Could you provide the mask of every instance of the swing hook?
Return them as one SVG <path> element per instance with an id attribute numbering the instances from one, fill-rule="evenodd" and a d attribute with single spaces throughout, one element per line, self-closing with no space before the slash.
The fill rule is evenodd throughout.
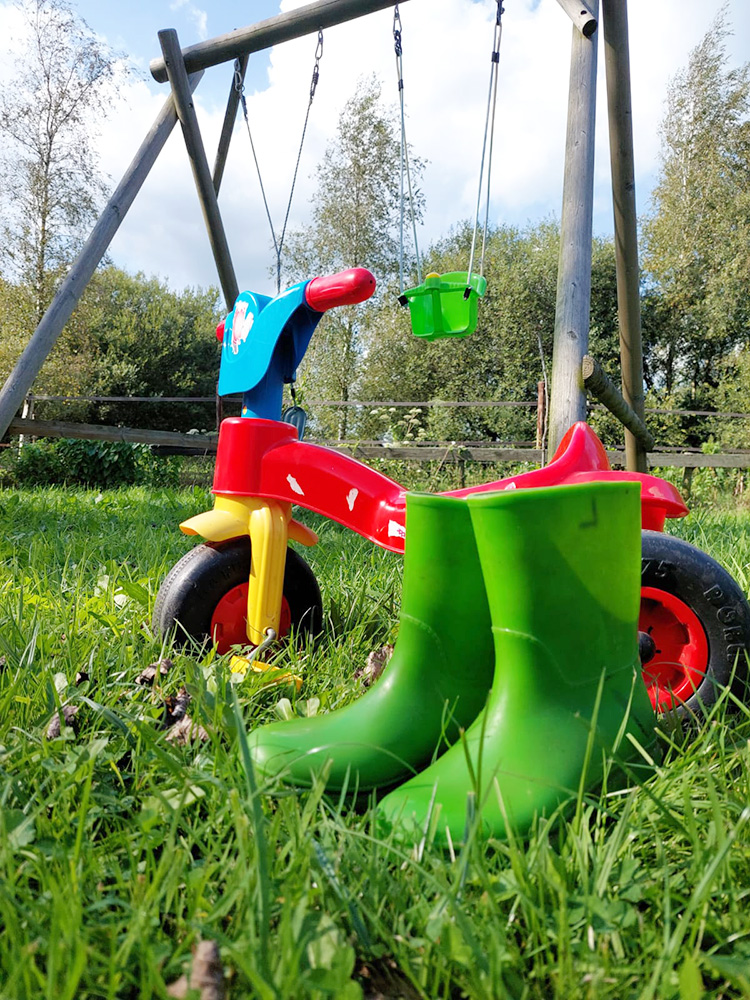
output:
<path id="1" fill-rule="evenodd" d="M 240 96 L 244 95 L 244 84 L 240 60 L 236 59 L 234 63 L 234 87 L 236 91 Z"/>

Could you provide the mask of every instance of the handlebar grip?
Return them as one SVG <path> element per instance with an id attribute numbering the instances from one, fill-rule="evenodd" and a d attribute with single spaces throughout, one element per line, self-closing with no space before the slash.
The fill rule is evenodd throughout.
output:
<path id="1" fill-rule="evenodd" d="M 333 275 L 317 277 L 311 280 L 305 288 L 305 299 L 308 306 L 319 312 L 324 312 L 333 307 L 360 303 L 370 298 L 375 291 L 376 279 L 368 269 L 358 267 L 349 269 Z"/>

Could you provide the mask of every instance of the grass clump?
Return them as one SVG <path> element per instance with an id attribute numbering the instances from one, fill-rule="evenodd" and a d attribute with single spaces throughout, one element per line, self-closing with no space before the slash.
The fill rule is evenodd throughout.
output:
<path id="1" fill-rule="evenodd" d="M 395 637 L 400 591 L 400 560 L 324 520 L 311 519 L 322 540 L 309 554 L 327 607 L 326 635 L 316 649 L 287 647 L 275 663 L 305 677 L 302 691 L 263 688 L 256 679 L 234 684 L 225 658 L 208 651 L 166 649 L 149 633 L 149 612 L 161 578 L 194 541 L 180 536 L 177 523 L 209 505 L 206 492 L 131 488 L 103 493 L 81 490 L 0 491 L 0 998 L 161 997 L 191 964 L 193 947 L 203 939 L 218 944 L 228 996 L 273 998 L 517 998 L 750 996 L 750 712 L 724 696 L 701 728 L 665 736 L 665 758 L 645 785 L 598 791 L 572 809 L 538 821 L 527 840 L 489 841 L 447 854 L 428 843 L 417 857 L 382 833 L 368 808 L 324 797 L 321 786 L 301 793 L 280 786 L 259 788 L 248 760 L 245 731 L 275 717 L 282 697 L 294 712 L 326 711 L 358 696 L 363 688 L 353 675 L 371 650 Z M 677 526 L 679 533 L 724 563 L 747 592 L 750 546 L 746 514 L 712 511 Z M 181 745 L 168 739 L 164 716 L 185 685 L 192 697 L 189 712 L 207 736 Z M 149 687 L 137 677 L 167 654 L 174 664 Z M 47 736 L 48 721 L 65 706 L 77 709 L 55 739 Z"/>

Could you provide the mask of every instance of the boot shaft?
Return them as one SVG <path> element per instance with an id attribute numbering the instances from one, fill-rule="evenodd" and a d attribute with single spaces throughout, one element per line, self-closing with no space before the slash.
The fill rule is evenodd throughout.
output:
<path id="1" fill-rule="evenodd" d="M 453 622 L 461 633 L 471 630 L 484 630 L 490 627 L 488 602 L 470 514 L 465 500 L 415 492 L 406 497 L 406 537 L 401 608 L 402 614 L 440 632 L 451 631 Z"/>
<path id="2" fill-rule="evenodd" d="M 609 676 L 624 668 L 631 670 L 637 661 L 637 625 L 640 595 L 640 488 L 636 483 L 595 483 L 479 496 L 468 500 L 488 598 L 497 652 L 515 637 L 524 636 L 546 649 L 564 684 L 575 686 L 597 683 L 603 672 Z"/>

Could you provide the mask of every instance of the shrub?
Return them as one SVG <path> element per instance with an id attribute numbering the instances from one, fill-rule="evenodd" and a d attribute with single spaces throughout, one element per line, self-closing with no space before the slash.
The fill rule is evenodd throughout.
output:
<path id="1" fill-rule="evenodd" d="M 47 485 L 62 482 L 64 478 L 64 468 L 61 456 L 57 450 L 51 447 L 46 443 L 27 443 L 15 455 L 10 451 L 7 461 L 6 468 L 8 478 L 15 484 L 33 486 Z"/>
<path id="2" fill-rule="evenodd" d="M 15 485 L 28 486 L 65 484 L 107 488 L 130 485 L 177 486 L 179 482 L 179 461 L 176 457 L 158 458 L 148 445 L 123 442 L 90 441 L 74 439 L 63 439 L 56 441 L 27 444 L 6 462 L 6 477 Z"/>

